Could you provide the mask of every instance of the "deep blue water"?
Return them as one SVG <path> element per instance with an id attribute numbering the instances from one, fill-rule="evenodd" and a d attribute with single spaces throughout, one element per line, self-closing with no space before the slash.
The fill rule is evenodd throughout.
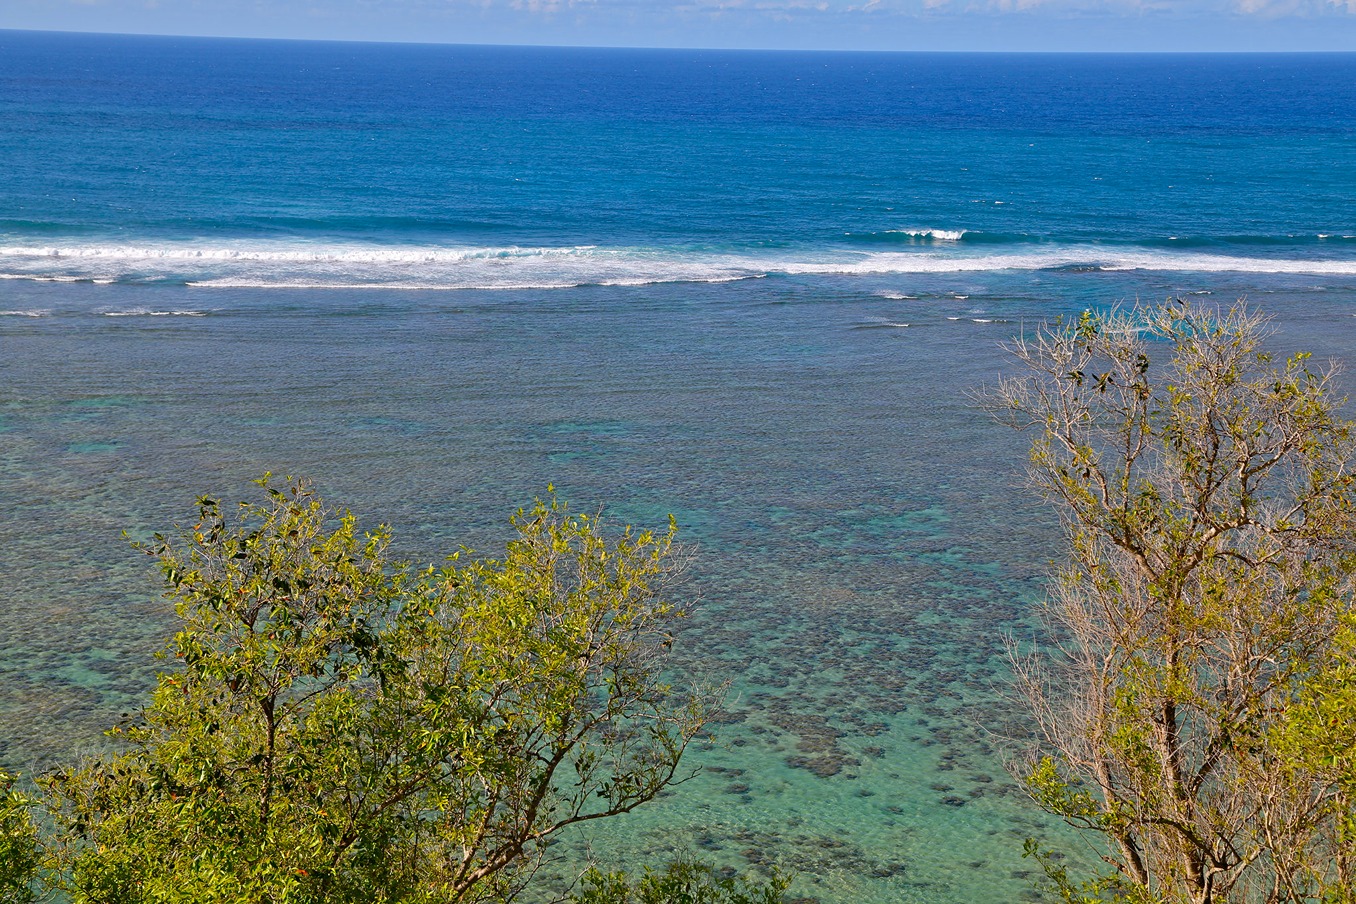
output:
<path id="1" fill-rule="evenodd" d="M 494 287 L 688 281 L 765 275 L 1022 271 L 1078 266 L 1176 271 L 1312 272 L 1352 277 L 1356 231 L 1356 55 L 1123 56 L 738 53 L 368 45 L 51 35 L 9 32 L 0 37 L 0 150 L 9 171 L 0 198 L 0 273 L 148 282 Z"/>
<path id="2" fill-rule="evenodd" d="M 1356 55 L 1112 56 L 749 53 L 403 46 L 0 33 L 0 574 L 0 763 L 31 769 L 99 743 L 99 730 L 141 697 L 169 619 L 150 570 L 122 541 L 188 517 L 196 493 L 242 495 L 259 471 L 305 473 L 368 520 L 393 523 L 404 554 L 432 560 L 465 542 L 492 553 L 507 513 L 552 482 L 578 504 L 649 525 L 672 511 L 695 548 L 691 592 L 704 602 L 679 643 L 680 664 L 733 681 L 723 745 L 692 752 L 700 778 L 596 844 L 603 856 L 632 863 L 686 849 L 741 869 L 771 858 L 798 875 L 797 891 L 831 903 L 1016 901 L 1030 895 L 1022 836 L 1060 837 L 1004 776 L 993 730 L 1021 719 L 1003 697 L 1005 635 L 1028 637 L 1045 567 L 1059 554 L 1053 518 L 1021 488 L 1024 442 L 989 423 L 967 395 L 1006 366 L 1000 344 L 1029 323 L 1092 306 L 1189 293 L 1226 302 L 1243 295 L 1275 318 L 1278 344 L 1346 358 L 1356 346 Z"/>

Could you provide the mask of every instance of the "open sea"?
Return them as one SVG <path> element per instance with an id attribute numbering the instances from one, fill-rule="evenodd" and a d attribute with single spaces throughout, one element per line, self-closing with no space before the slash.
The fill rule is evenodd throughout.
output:
<path id="1" fill-rule="evenodd" d="M 243 498 L 261 471 L 304 474 L 369 523 L 390 522 L 404 556 L 434 562 L 463 543 L 493 555 L 507 536 L 506 516 L 552 483 L 580 508 L 604 507 L 615 521 L 660 527 L 671 511 L 695 552 L 690 592 L 702 602 L 679 638 L 679 667 L 730 679 L 733 693 L 716 743 L 691 752 L 698 776 L 652 808 L 561 847 L 575 864 L 584 843 L 608 866 L 658 862 L 681 850 L 741 871 L 775 864 L 797 876 L 792 893 L 830 904 L 970 904 L 1035 900 L 1021 839 L 1070 840 L 1026 801 L 1003 769 L 999 737 L 1022 729 L 1021 712 L 1004 697 L 1004 639 L 1037 640 L 1032 613 L 1060 544 L 1054 518 L 1022 485 L 1026 440 L 990 423 L 970 395 L 1009 365 L 1000 344 L 1036 322 L 1090 307 L 1192 294 L 1226 304 L 1241 296 L 1275 318 L 1277 347 L 1351 359 L 1356 347 L 1356 54 L 1167 56 L 785 53 L 338 44 L 0 32 L 0 764 L 28 771 L 101 746 L 101 730 L 145 697 L 171 620 L 152 567 L 124 541 L 187 519 L 200 492 Z"/>

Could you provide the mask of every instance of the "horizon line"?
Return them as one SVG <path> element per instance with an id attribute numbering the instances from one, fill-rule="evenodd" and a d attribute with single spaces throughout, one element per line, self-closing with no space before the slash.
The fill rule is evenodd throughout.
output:
<path id="1" fill-rule="evenodd" d="M 478 47 L 511 49 L 572 50 L 629 50 L 728 53 L 821 54 L 903 54 L 936 56 L 947 55 L 1030 56 L 1137 56 L 1356 56 L 1356 50 L 1223 50 L 1219 49 L 1113 50 L 1038 50 L 946 49 L 940 50 L 753 47 L 719 47 L 694 45 L 517 43 L 391 39 L 375 40 L 327 37 L 292 37 L 161 32 L 125 32 L 119 31 L 0 27 L 0 33 L 108 37 L 241 41 L 429 47 Z"/>

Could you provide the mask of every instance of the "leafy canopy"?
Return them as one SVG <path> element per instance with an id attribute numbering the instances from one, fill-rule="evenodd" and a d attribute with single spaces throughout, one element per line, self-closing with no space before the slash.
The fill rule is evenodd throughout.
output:
<path id="1" fill-rule="evenodd" d="M 39 859 L 38 832 L 32 821 L 31 811 L 34 802 L 15 787 L 19 777 L 0 768 L 0 904 L 28 904 L 35 899 L 34 887 Z"/>
<path id="2" fill-rule="evenodd" d="M 263 502 L 242 503 L 233 516 L 215 499 L 203 498 L 193 527 L 142 547 L 159 560 L 181 626 L 163 654 L 171 661 L 141 717 L 114 730 L 126 752 L 55 773 L 45 781 L 59 831 L 48 864 L 55 882 L 77 902 L 458 902 L 511 900 L 544 857 L 547 839 L 569 825 L 626 813 L 683 779 L 678 760 L 707 717 L 711 696 L 673 689 L 660 675 L 681 609 L 664 596 L 676 573 L 673 522 L 664 534 L 626 530 L 610 538 L 598 518 L 573 513 L 553 497 L 517 514 L 503 559 L 472 559 L 463 549 L 444 567 L 417 571 L 389 559 L 390 531 L 360 532 L 351 513 L 329 509 L 302 480 L 277 485 L 265 475 Z"/>
<path id="3" fill-rule="evenodd" d="M 784 904 L 787 882 L 781 875 L 774 875 L 765 884 L 733 876 L 722 876 L 706 864 L 679 859 L 658 872 L 647 867 L 639 877 L 633 877 L 621 872 L 606 873 L 592 869 L 584 876 L 580 890 L 571 896 L 571 904 Z"/>

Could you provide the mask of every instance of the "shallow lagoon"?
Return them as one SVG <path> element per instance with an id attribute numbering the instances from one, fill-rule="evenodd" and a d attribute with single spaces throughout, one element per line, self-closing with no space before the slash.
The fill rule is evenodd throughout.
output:
<path id="1" fill-rule="evenodd" d="M 1150 273 L 1051 272 L 947 277 L 772 278 L 722 284 L 480 292 L 314 291 L 10 282 L 2 308 L 38 315 L 0 315 L 0 542 L 9 600 L 0 610 L 0 763 L 26 770 L 101 744 L 99 731 L 140 699 L 156 668 L 150 655 L 171 626 L 152 566 L 124 542 L 189 517 L 197 493 L 242 497 L 262 470 L 311 475 L 329 498 L 394 527 L 402 554 L 427 562 L 464 543 L 491 554 L 506 536 L 506 515 L 554 482 L 563 496 L 621 521 L 657 526 L 672 511 L 695 552 L 689 591 L 701 604 L 679 639 L 680 666 L 734 682 L 718 743 L 691 752 L 696 777 L 671 797 L 588 840 L 602 859 L 629 863 L 687 850 L 739 869 L 777 864 L 800 875 L 794 891 L 832 903 L 1016 901 L 1031 896 L 1021 838 L 1057 831 L 1027 805 L 1002 769 L 995 736 L 1021 722 L 1003 696 L 1005 636 L 1032 637 L 1031 611 L 1058 541 L 1052 517 L 1021 487 L 1024 441 L 989 422 L 967 396 L 1003 366 L 1000 343 L 1038 319 L 1112 300 L 1210 289 L 1222 300 L 1244 294 L 1278 318 L 1279 346 L 1345 356 L 1356 346 L 1356 288 L 1299 277 L 1164 277 Z"/>

